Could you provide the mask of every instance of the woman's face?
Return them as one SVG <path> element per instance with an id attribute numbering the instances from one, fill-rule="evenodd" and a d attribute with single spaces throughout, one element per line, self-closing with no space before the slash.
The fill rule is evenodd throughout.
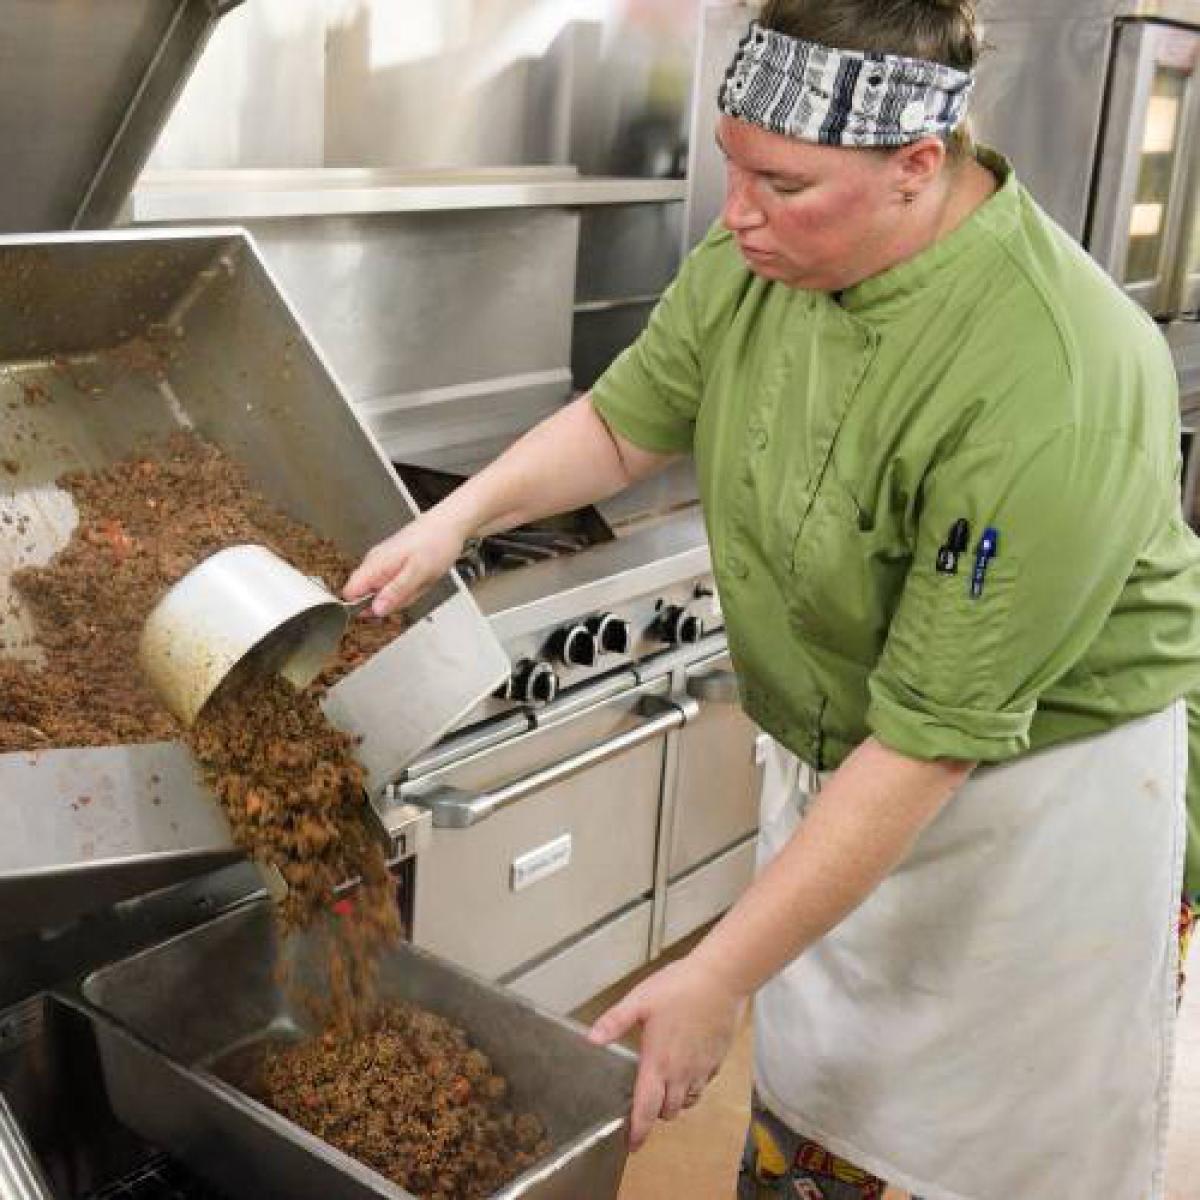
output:
<path id="1" fill-rule="evenodd" d="M 831 292 L 847 288 L 891 265 L 899 212 L 903 207 L 896 165 L 888 155 L 801 142 L 724 115 L 717 125 L 717 142 L 727 161 L 727 192 L 721 220 L 734 235 L 745 260 L 754 274 L 798 288 Z"/>

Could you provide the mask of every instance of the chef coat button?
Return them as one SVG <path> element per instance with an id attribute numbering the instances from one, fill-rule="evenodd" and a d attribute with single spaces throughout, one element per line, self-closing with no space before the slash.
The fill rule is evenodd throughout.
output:
<path id="1" fill-rule="evenodd" d="M 744 580 L 748 577 L 749 571 L 745 562 L 737 557 L 730 557 L 727 564 L 730 573 L 737 579 Z"/>

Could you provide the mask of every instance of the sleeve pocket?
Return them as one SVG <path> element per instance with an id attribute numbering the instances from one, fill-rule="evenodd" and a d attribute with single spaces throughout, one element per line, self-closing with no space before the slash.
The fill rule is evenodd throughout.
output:
<path id="1" fill-rule="evenodd" d="M 1014 559 L 997 559 L 989 563 L 981 596 L 971 597 L 972 558 L 965 556 L 966 568 L 951 576 L 924 569 L 911 572 L 904 591 L 902 605 L 891 627 L 887 655 L 891 672 L 917 694 L 935 702 L 961 709 L 1001 709 L 1007 702 L 1003 681 L 1010 673 L 997 669 L 1004 656 L 1015 652 L 1007 643 L 1019 565 Z"/>

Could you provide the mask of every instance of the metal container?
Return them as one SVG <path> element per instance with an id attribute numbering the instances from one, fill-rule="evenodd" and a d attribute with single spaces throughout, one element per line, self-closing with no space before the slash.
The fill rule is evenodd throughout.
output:
<path id="1" fill-rule="evenodd" d="M 67 470 L 100 468 L 140 450 L 146 440 L 189 429 L 218 444 L 245 469 L 252 485 L 283 511 L 313 527 L 353 560 L 410 519 L 416 510 L 388 462 L 365 429 L 243 232 L 0 237 L 0 439 L 7 468 L 0 484 L 0 521 L 24 533 L 0 541 L 0 638 L 11 645 L 32 641 L 31 625 L 10 579 L 17 567 L 46 562 L 68 539 L 77 519 L 73 503 L 54 481 Z M 157 744 L 0 755 L 0 783 L 6 796 L 6 835 L 0 844 L 0 930 L 43 927 L 47 914 L 31 908 L 29 891 L 56 874 L 64 886 L 53 889 L 55 907 L 82 911 L 104 893 L 132 894 L 147 887 L 146 866 L 199 867 L 232 847 L 223 820 L 181 746 Z M 509 661 L 474 602 L 454 576 L 444 578 L 413 613 L 413 626 L 333 688 L 323 704 L 332 721 L 362 738 L 359 752 L 373 795 L 508 676 Z"/>
<path id="2" fill-rule="evenodd" d="M 239 0 L 108 0 L 101 23 L 73 0 L 14 0 L 3 5 L 0 27 L 0 139 L 7 168 L 0 177 L 0 232 L 101 228 L 116 216 L 216 24 Z M 11 650 L 29 639 L 28 621 L 11 595 L 10 572 L 23 563 L 41 561 L 65 541 L 74 520 L 72 504 L 52 483 L 62 469 L 101 463 L 116 452 L 112 437 L 73 423 L 72 389 L 80 400 L 88 387 L 48 388 L 46 398 L 61 392 L 51 414 L 33 412 L 46 376 L 75 377 L 76 361 L 95 362 L 95 350 L 127 342 L 213 258 L 213 249 L 139 254 L 131 243 L 89 252 L 81 239 L 69 254 L 57 256 L 52 244 L 28 240 L 0 248 L 0 441 L 6 466 L 0 473 L 0 637 Z M 53 927 L 84 912 L 228 860 L 233 852 L 225 819 L 207 796 L 183 746 L 166 742 L 156 746 L 0 755 L 0 793 L 6 797 L 6 832 L 0 843 L 0 938 Z M 98 268 L 89 276 L 85 259 L 129 253 L 114 274 Z M 146 404 L 123 404 L 107 423 L 117 429 L 123 419 Z M 143 271 L 140 263 L 157 259 L 156 271 Z"/>
<path id="3" fill-rule="evenodd" d="M 270 909 L 259 902 L 91 975 L 81 984 L 79 1000 L 95 1021 L 108 1093 L 117 1115 L 139 1135 L 166 1149 L 236 1200 L 290 1200 L 299 1195 L 318 1195 L 329 1200 L 410 1200 L 409 1193 L 275 1114 L 221 1076 L 223 1058 L 257 1041 L 298 1036 L 305 1026 L 274 979 L 276 952 Z M 509 1081 L 515 1108 L 536 1113 L 547 1127 L 553 1149 L 546 1158 L 496 1194 L 506 1200 L 606 1200 L 616 1197 L 627 1153 L 625 1128 L 637 1064 L 628 1051 L 591 1045 L 578 1028 L 409 945 L 400 944 L 383 959 L 381 995 L 415 1003 L 460 1024 Z M 313 941 L 288 940 L 289 959 L 302 984 L 315 962 Z"/>
<path id="4" fill-rule="evenodd" d="M 262 545 L 241 545 L 215 553 L 187 573 L 162 598 L 146 620 L 139 643 L 139 664 L 175 717 L 190 726 L 223 683 L 232 678 L 280 674 L 299 690 L 311 683 L 332 658 L 353 614 L 370 600 L 346 604 L 331 594 L 319 579 L 308 577 Z"/>

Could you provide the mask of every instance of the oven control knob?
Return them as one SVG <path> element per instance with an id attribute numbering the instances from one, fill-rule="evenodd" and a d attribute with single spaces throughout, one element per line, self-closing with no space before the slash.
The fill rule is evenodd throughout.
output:
<path id="1" fill-rule="evenodd" d="M 510 698 L 526 704 L 547 704 L 554 700 L 558 692 L 559 683 L 557 674 L 551 664 L 543 660 L 523 659 L 515 666 L 512 674 Z"/>
<path id="2" fill-rule="evenodd" d="M 597 640 L 589 628 L 582 624 L 576 624 L 558 631 L 551 640 L 550 652 L 562 665 L 570 667 L 589 667 L 595 664 L 598 656 Z"/>
<path id="3" fill-rule="evenodd" d="M 631 627 L 628 621 L 613 614 L 605 614 L 588 620 L 587 626 L 598 644 L 601 653 L 624 655 L 630 652 L 632 641 Z"/>
<path id="4" fill-rule="evenodd" d="M 662 611 L 658 619 L 657 630 L 661 639 L 671 645 L 691 645 L 700 641 L 705 632 L 702 619 L 681 606 L 669 606 Z"/>

